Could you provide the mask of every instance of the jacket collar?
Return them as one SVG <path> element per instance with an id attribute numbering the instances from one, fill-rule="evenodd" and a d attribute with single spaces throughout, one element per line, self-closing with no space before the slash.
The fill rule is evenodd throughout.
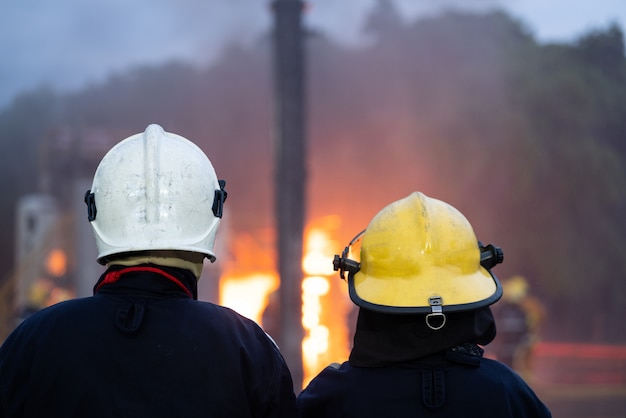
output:
<path id="1" fill-rule="evenodd" d="M 190 298 L 197 299 L 197 281 L 194 274 L 188 270 L 178 268 L 161 266 L 152 264 L 143 264 L 135 266 L 128 266 L 112 265 L 103 273 L 94 287 L 94 295 L 103 289 L 124 288 L 138 290 L 142 290 L 164 294 L 169 294 L 182 292 Z"/>

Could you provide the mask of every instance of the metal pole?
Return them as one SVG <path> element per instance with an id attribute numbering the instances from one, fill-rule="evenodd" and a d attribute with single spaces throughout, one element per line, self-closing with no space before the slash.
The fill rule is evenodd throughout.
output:
<path id="1" fill-rule="evenodd" d="M 304 216 L 305 200 L 305 159 L 303 57 L 301 17 L 303 3 L 299 0 L 275 0 L 272 5 L 275 18 L 274 36 L 275 138 L 275 211 L 278 240 L 278 270 L 280 278 L 280 334 L 278 338 L 281 351 L 291 371 L 296 392 L 302 388 L 303 377 L 302 360 L 302 350 L 303 330 L 301 322 L 302 308 L 301 297 Z"/>

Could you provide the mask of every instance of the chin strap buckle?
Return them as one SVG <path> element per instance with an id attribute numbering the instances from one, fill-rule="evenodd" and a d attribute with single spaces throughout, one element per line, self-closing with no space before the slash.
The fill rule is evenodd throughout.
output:
<path id="1" fill-rule="evenodd" d="M 443 301 L 440 296 L 431 296 L 428 301 L 431 308 L 431 313 L 427 314 L 425 320 L 426 323 L 429 328 L 436 331 L 442 329 L 446 323 L 446 316 L 442 311 Z"/>

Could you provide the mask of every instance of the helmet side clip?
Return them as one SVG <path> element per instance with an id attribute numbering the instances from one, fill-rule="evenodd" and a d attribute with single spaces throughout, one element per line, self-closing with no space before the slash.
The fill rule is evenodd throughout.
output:
<path id="1" fill-rule="evenodd" d="M 85 193 L 84 200 L 87 206 L 88 217 L 88 221 L 91 222 L 95 220 L 96 218 L 97 210 L 95 200 L 95 194 L 90 191 L 92 190 L 89 190 Z"/>
<path id="2" fill-rule="evenodd" d="M 365 229 L 355 236 L 344 249 L 341 256 L 335 254 L 333 261 L 333 271 L 339 271 L 341 279 L 345 280 L 345 274 L 346 270 L 349 274 L 356 274 L 360 269 L 360 263 L 354 260 L 348 258 L 351 246 L 355 243 L 362 237 L 365 232 Z"/>
<path id="3" fill-rule="evenodd" d="M 488 270 L 503 262 L 503 252 L 501 248 L 497 247 L 492 244 L 488 244 L 487 246 L 483 246 L 479 240 L 479 246 L 481 254 L 480 257 L 480 265 L 484 268 Z"/>
<path id="4" fill-rule="evenodd" d="M 215 217 L 222 218 L 223 212 L 224 203 L 227 197 L 227 193 L 225 189 L 226 180 L 218 180 L 220 188 L 219 190 L 215 190 L 214 200 L 212 208 Z"/>

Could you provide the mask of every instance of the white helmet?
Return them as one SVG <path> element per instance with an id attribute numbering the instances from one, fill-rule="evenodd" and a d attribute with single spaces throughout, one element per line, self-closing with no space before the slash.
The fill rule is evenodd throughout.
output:
<path id="1" fill-rule="evenodd" d="M 88 207 L 88 217 L 95 234 L 98 251 L 98 262 L 104 264 L 114 255 L 124 253 L 155 250 L 179 250 L 200 253 L 215 262 L 214 245 L 226 195 L 224 180 L 218 180 L 211 162 L 199 147 L 181 136 L 165 132 L 161 126 L 152 124 L 142 133 L 131 136 L 115 145 L 102 159 L 95 173 L 91 189 L 85 194 L 85 202 Z"/>

